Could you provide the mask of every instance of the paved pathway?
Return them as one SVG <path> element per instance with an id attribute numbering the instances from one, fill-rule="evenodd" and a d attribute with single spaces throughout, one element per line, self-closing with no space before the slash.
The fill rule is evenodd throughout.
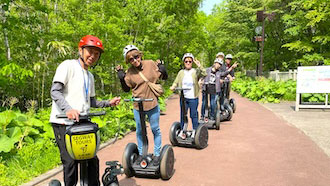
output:
<path id="1" fill-rule="evenodd" d="M 200 150 L 178 147 L 174 147 L 175 159 L 175 174 L 170 180 L 166 181 L 159 179 L 133 178 L 126 178 L 124 175 L 119 177 L 120 185 L 125 186 L 132 186 L 136 185 L 147 186 L 161 186 L 165 185 L 182 186 L 217 186 L 221 185 L 226 186 L 330 186 L 330 158 L 307 136 L 297 128 L 291 125 L 258 103 L 252 102 L 234 93 L 232 95 L 238 104 L 237 110 L 232 121 L 222 123 L 220 131 L 212 130 L 209 131 L 209 145 L 206 149 Z M 105 167 L 104 165 L 106 160 L 121 160 L 124 149 L 127 143 L 136 141 L 134 131 L 122 139 L 102 150 L 98 154 L 101 166 L 100 171 L 102 175 Z M 167 103 L 167 110 L 165 115 L 161 116 L 161 127 L 163 144 L 169 143 L 168 135 L 171 124 L 175 121 L 179 119 L 179 101 L 178 96 L 173 96 Z M 151 132 L 149 126 L 148 130 L 150 146 L 153 147 L 153 142 Z M 62 172 L 54 177 L 62 178 Z M 44 186 L 49 180 L 38 185 Z"/>
<path id="2" fill-rule="evenodd" d="M 294 126 L 298 128 L 304 132 L 308 136 L 330 157 L 330 109 L 302 109 L 298 112 L 295 111 L 295 102 L 282 102 L 278 104 L 267 103 L 261 104 L 268 109 L 275 113 Z"/>

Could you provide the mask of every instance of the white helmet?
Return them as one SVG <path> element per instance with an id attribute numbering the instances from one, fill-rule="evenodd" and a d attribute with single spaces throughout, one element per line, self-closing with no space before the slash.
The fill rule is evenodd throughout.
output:
<path id="1" fill-rule="evenodd" d="M 222 59 L 216 58 L 214 61 L 214 63 L 219 63 L 221 66 L 223 64 L 223 60 Z"/>
<path id="2" fill-rule="evenodd" d="M 220 52 L 216 54 L 216 57 L 220 56 L 220 55 L 224 57 L 225 56 L 223 52 Z"/>
<path id="3" fill-rule="evenodd" d="M 183 62 L 185 58 L 190 57 L 194 60 L 194 57 L 192 53 L 185 53 L 182 59 Z"/>
<path id="4" fill-rule="evenodd" d="M 129 51 L 135 50 L 139 50 L 136 46 L 132 45 L 127 45 L 123 50 L 123 55 L 125 60 L 126 58 L 126 56 Z"/>
<path id="5" fill-rule="evenodd" d="M 231 54 L 227 54 L 225 58 L 228 59 L 233 59 L 233 56 Z"/>

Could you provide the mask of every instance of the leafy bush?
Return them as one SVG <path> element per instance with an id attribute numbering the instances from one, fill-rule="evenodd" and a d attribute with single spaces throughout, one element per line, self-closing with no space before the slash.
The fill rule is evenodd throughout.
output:
<path id="1" fill-rule="evenodd" d="M 276 82 L 272 80 L 264 78 L 265 77 L 259 77 L 255 79 L 248 77 L 240 77 L 235 79 L 232 84 L 232 89 L 237 92 L 241 95 L 255 101 L 267 102 L 278 103 L 282 100 L 291 100 L 291 101 L 295 100 L 296 88 L 296 82 L 291 80 L 284 82 L 282 81 Z"/>
<path id="2" fill-rule="evenodd" d="M 316 103 L 325 102 L 325 94 L 308 93 L 303 93 L 305 94 L 301 94 L 302 100 L 302 102 L 312 102 Z"/>
<path id="3" fill-rule="evenodd" d="M 41 138 L 47 139 L 53 137 L 53 132 L 51 127 L 49 123 L 44 123 L 40 120 L 33 116 L 28 113 L 24 114 L 19 111 L 7 110 L 0 113 L 0 124 L 1 128 L 0 133 L 0 153 L 7 153 L 11 151 L 16 148 L 20 149 L 25 142 L 33 142 Z"/>
<path id="4" fill-rule="evenodd" d="M 0 180 L 1 186 L 12 186 L 19 185 L 30 180 L 32 178 L 39 175 L 56 166 L 60 164 L 60 157 L 58 148 L 54 144 L 54 140 L 48 139 L 50 140 L 40 140 L 35 143 L 28 143 L 21 149 L 15 153 L 6 154 L 4 157 L 5 160 L 0 160 Z"/>
<path id="5" fill-rule="evenodd" d="M 236 91 L 241 95 L 255 101 L 278 103 L 282 100 L 295 101 L 296 97 L 296 82 L 292 80 L 284 81 L 280 81 L 276 82 L 272 80 L 263 77 L 253 78 L 242 76 L 239 73 L 237 77 L 234 82 L 233 80 L 232 86 L 232 90 Z M 325 94 L 317 94 L 307 93 L 305 94 L 301 94 L 302 100 L 304 102 L 325 102 Z"/>

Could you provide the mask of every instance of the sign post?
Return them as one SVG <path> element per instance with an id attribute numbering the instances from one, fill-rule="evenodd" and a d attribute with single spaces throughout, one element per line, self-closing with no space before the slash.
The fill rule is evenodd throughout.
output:
<path id="1" fill-rule="evenodd" d="M 295 111 L 299 111 L 300 108 L 330 108 L 330 106 L 328 103 L 328 95 L 330 92 L 330 66 L 308 66 L 304 67 L 298 67 L 297 81 L 296 94 L 296 102 Z M 325 99 L 325 103 L 323 104 L 303 104 L 301 100 L 301 94 L 304 93 L 322 93 L 326 94 Z"/>

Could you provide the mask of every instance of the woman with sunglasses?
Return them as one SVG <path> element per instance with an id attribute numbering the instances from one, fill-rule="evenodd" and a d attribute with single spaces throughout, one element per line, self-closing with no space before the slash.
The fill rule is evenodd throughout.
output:
<path id="1" fill-rule="evenodd" d="M 154 159 L 153 163 L 155 166 L 159 165 L 161 148 L 161 133 L 159 125 L 160 109 L 158 105 L 158 98 L 153 92 L 148 85 L 144 80 L 139 74 L 140 71 L 149 81 L 154 83 L 158 81 L 159 78 L 166 80 L 168 76 L 165 68 L 163 64 L 158 60 L 156 62 L 151 60 L 142 60 L 142 53 L 136 46 L 132 45 L 128 45 L 123 49 L 123 54 L 125 61 L 131 65 L 125 73 L 120 65 L 116 68 L 121 85 L 124 91 L 129 92 L 131 88 L 133 97 L 146 98 L 153 98 L 153 101 L 149 102 L 144 102 L 143 105 L 145 113 L 148 116 L 153 135 L 154 135 Z M 142 157 L 142 146 L 143 148 L 142 133 L 140 123 L 139 107 L 137 103 L 134 103 L 134 118 L 136 122 L 136 133 L 138 145 L 139 156 L 137 159 L 137 164 L 140 164 Z"/>
<path id="2" fill-rule="evenodd" d="M 185 53 L 182 59 L 184 63 L 184 69 L 179 71 L 177 75 L 175 80 L 170 88 L 173 92 L 174 91 L 176 87 L 184 88 L 188 88 L 190 90 L 184 90 L 184 96 L 186 104 L 186 109 L 190 108 L 190 117 L 192 121 L 193 127 L 192 138 L 193 138 L 195 134 L 195 130 L 197 129 L 198 125 L 198 112 L 197 110 L 198 106 L 199 86 L 198 82 L 200 78 L 206 76 L 206 73 L 204 68 L 203 68 L 198 60 L 194 58 L 193 54 L 189 53 Z M 185 113 L 181 113 L 180 116 L 181 130 L 184 126 L 183 115 Z M 178 137 L 184 138 L 183 131 L 182 129 Z M 193 63 L 197 64 L 197 69 L 193 68 L 192 67 Z M 180 107 L 182 106 L 181 104 Z"/>

